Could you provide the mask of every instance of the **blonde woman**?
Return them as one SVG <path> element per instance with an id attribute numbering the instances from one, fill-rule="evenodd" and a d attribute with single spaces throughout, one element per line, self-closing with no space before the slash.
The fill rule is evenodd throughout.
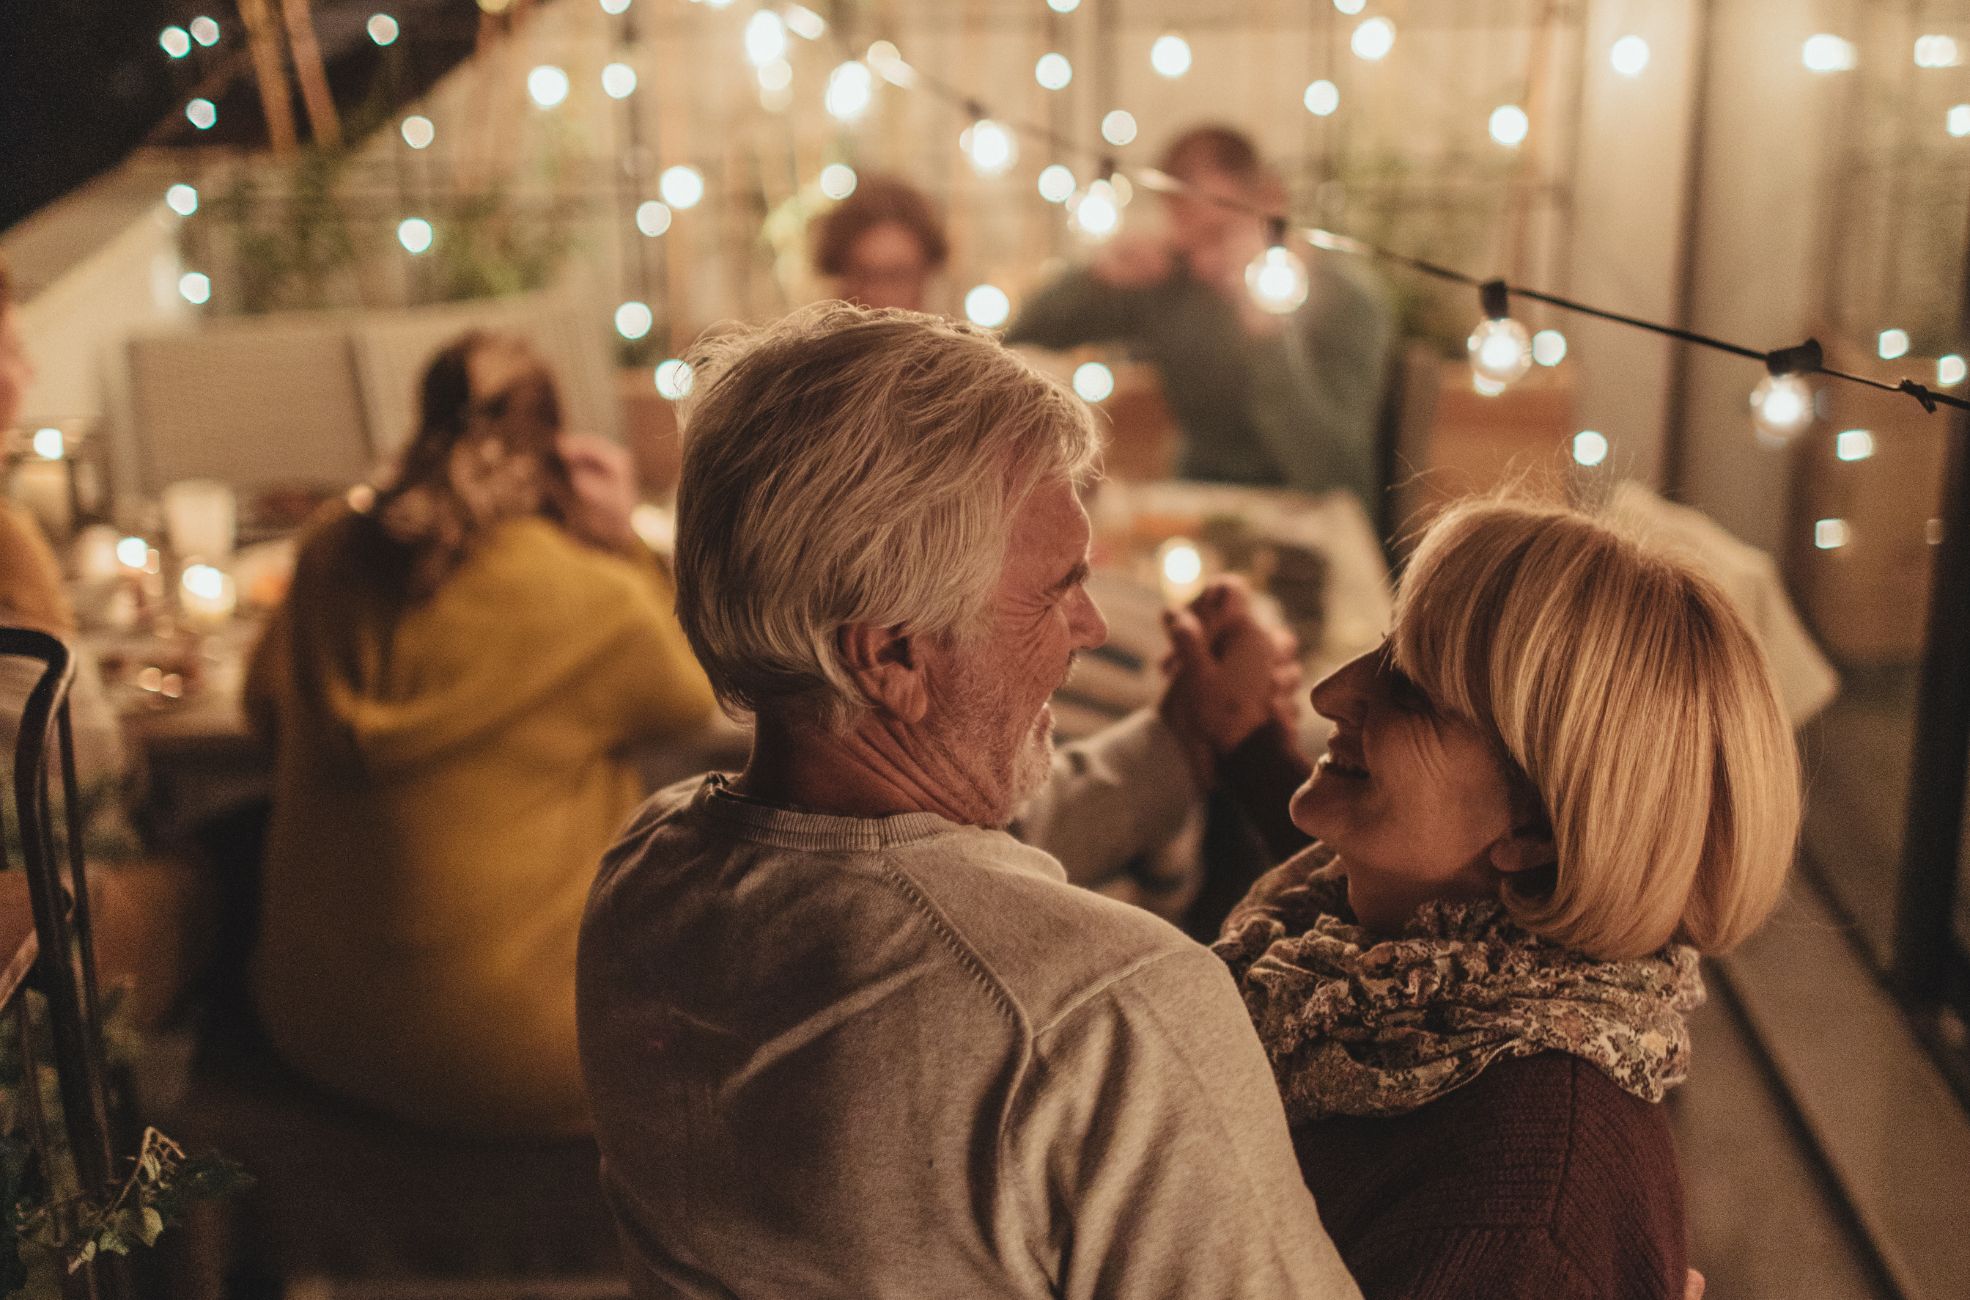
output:
<path id="1" fill-rule="evenodd" d="M 1310 700 L 1337 727 L 1326 753 L 1291 800 L 1291 818 L 1316 843 L 1259 882 L 1227 922 L 1216 951 L 1232 967 L 1281 1085 L 1301 1165 L 1331 1233 L 1366 1296 L 1681 1297 L 1688 1285 L 1680 1182 L 1662 1100 L 1689 1066 L 1685 1015 L 1703 999 L 1697 956 L 1727 949 L 1754 930 L 1775 902 L 1792 857 L 1799 813 L 1795 754 L 1759 647 L 1718 589 L 1686 565 L 1567 508 L 1485 501 L 1451 509 L 1426 532 L 1404 577 L 1388 642 L 1315 685 Z"/>
<path id="2" fill-rule="evenodd" d="M 589 1127 L 577 1062 L 574 996 L 576 934 L 582 902 L 603 848 L 645 792 L 629 748 L 693 728 L 712 713 L 712 695 L 670 610 L 671 587 L 628 526 L 634 495 L 626 457 L 614 446 L 564 433 L 553 378 L 534 350 L 513 337 L 472 332 L 438 354 L 424 376 L 421 425 L 393 479 L 363 509 L 336 507 L 302 540 L 293 587 L 253 659 L 248 706 L 276 742 L 276 780 L 253 982 L 256 1004 L 276 1051 L 316 1081 L 386 1112 L 429 1125 L 494 1134 L 573 1134 Z"/>

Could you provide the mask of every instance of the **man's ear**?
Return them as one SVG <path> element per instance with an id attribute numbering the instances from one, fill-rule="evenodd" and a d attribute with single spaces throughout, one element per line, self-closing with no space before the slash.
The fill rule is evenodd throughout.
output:
<path id="1" fill-rule="evenodd" d="M 1557 848 L 1550 829 L 1542 820 L 1514 827 L 1493 841 L 1486 851 L 1491 868 L 1504 875 L 1515 876 L 1525 872 L 1552 868 L 1557 863 Z"/>
<path id="2" fill-rule="evenodd" d="M 836 631 L 836 649 L 843 667 L 872 708 L 910 725 L 921 722 L 928 710 L 928 694 L 920 648 L 900 624 L 884 627 L 867 624 L 846 624 Z"/>

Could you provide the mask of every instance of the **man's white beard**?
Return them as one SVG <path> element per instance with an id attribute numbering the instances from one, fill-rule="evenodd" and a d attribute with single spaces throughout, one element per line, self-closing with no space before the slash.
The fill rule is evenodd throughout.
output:
<path id="1" fill-rule="evenodd" d="M 1051 719 L 1048 715 L 1046 724 L 1030 734 L 1015 757 L 1011 781 L 1011 810 L 1015 814 L 1046 784 L 1050 777 L 1054 748 Z"/>

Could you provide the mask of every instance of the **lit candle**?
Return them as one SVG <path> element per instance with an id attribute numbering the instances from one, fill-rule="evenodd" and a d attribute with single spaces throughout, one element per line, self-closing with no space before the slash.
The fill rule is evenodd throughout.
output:
<path id="1" fill-rule="evenodd" d="M 166 538 L 177 557 L 223 560 L 231 555 L 234 546 L 237 507 L 234 493 L 228 485 L 216 481 L 192 479 L 169 484 L 161 495 Z"/>
<path id="2" fill-rule="evenodd" d="M 1180 536 L 1164 542 L 1157 550 L 1158 573 L 1165 603 L 1172 607 L 1182 605 L 1195 598 L 1203 588 L 1205 567 L 1202 553 L 1196 544 Z"/>
<path id="3" fill-rule="evenodd" d="M 193 564 L 186 568 L 181 579 L 181 606 L 188 621 L 210 627 L 223 623 L 233 614 L 237 603 L 236 585 L 233 578 L 222 570 L 206 564 Z"/>

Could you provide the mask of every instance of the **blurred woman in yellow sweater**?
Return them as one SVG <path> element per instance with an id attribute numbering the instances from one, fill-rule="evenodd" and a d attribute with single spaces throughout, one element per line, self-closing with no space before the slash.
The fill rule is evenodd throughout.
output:
<path id="1" fill-rule="evenodd" d="M 275 1050 L 314 1080 L 386 1112 L 429 1125 L 489 1133 L 573 1133 L 587 1130 L 574 1023 L 575 940 L 584 897 L 604 847 L 645 793 L 628 750 L 701 725 L 715 705 L 671 612 L 672 590 L 628 525 L 634 494 L 627 457 L 611 444 L 563 433 L 552 374 L 523 342 L 474 332 L 438 354 L 423 378 L 421 425 L 394 479 L 368 502 L 332 509 L 304 537 L 290 594 L 255 654 L 248 681 L 248 709 L 276 742 L 276 787 L 253 977 L 255 999 Z"/>

